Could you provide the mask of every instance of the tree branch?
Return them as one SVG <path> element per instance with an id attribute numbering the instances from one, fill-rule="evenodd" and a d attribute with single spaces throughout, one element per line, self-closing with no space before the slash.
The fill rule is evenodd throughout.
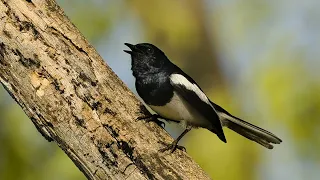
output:
<path id="1" fill-rule="evenodd" d="M 73 161 L 88 179 L 209 179 L 200 167 L 184 152 L 178 151 L 172 154 L 166 153 L 158 153 L 162 142 L 171 142 L 172 138 L 163 130 L 155 124 L 135 120 L 140 116 L 148 114 L 145 108 L 106 64 L 90 44 L 85 39 L 64 14 L 60 7 L 56 5 L 55 0 L 0 0 L 0 80 L 3 85 L 32 121 L 36 127 L 47 140 L 56 142 Z"/>

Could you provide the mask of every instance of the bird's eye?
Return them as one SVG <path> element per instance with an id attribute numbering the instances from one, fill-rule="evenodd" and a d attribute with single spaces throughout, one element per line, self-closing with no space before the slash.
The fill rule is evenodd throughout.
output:
<path id="1" fill-rule="evenodd" d="M 148 48 L 147 50 L 148 54 L 153 54 L 153 52 L 154 52 L 152 48 Z"/>

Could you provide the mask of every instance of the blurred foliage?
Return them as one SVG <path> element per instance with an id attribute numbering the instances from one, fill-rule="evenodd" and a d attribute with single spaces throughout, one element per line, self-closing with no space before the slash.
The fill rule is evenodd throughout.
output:
<path id="1" fill-rule="evenodd" d="M 292 2 L 287 0 L 275 1 L 251 0 L 210 1 L 206 0 L 156 0 L 152 1 L 144 0 L 58 0 L 66 13 L 80 30 L 94 45 L 108 43 L 107 39 L 118 26 L 132 17 L 137 18 L 146 40 L 157 45 L 166 52 L 169 58 L 197 81 L 211 99 L 235 115 L 271 131 L 280 136 L 285 141 L 271 152 L 226 129 L 227 144 L 223 144 L 214 134 L 202 129 L 193 130 L 183 140 L 188 152 L 213 179 L 235 179 L 239 180 L 262 179 L 297 179 L 296 173 L 305 172 L 308 176 L 319 177 L 319 171 L 310 169 L 310 164 L 320 166 L 320 140 L 317 133 L 319 129 L 320 89 L 320 63 L 318 59 L 319 35 L 318 31 L 320 26 L 317 6 L 299 1 Z M 84 179 L 84 177 L 61 150 L 55 144 L 46 142 L 16 104 L 8 96 L 0 92 L 0 112 L 1 116 L 0 127 L 0 179 Z M 291 167 L 293 159 L 297 160 L 299 171 Z M 267 176 L 275 172 L 270 167 L 276 167 L 280 173 L 273 176 Z M 291 158 L 287 162 L 281 161 L 283 156 Z M 130 77 L 132 72 L 125 72 Z M 290 173 L 285 172 L 289 167 Z M 314 0 L 308 3 L 317 3 Z M 269 168 L 266 163 L 271 163 Z M 306 161 L 311 163 L 305 165 Z"/>
<path id="2" fill-rule="evenodd" d="M 320 140 L 318 135 L 320 122 L 319 121 L 320 115 L 319 111 L 320 107 L 320 84 L 318 79 L 314 79 L 307 71 L 303 63 L 304 57 L 298 56 L 293 57 L 280 53 L 276 53 L 278 58 L 282 58 L 284 61 L 290 59 L 293 65 L 287 66 L 287 63 L 275 62 L 270 62 L 270 64 L 262 68 L 269 72 L 267 76 L 257 71 L 257 78 L 261 79 L 257 82 L 258 92 L 264 95 L 264 99 L 271 113 L 271 118 L 276 120 L 279 123 L 285 124 L 291 132 L 292 136 L 297 144 L 301 144 L 295 147 L 302 155 L 312 159 L 313 158 L 320 159 L 320 154 L 318 153 L 320 149 Z M 277 67 L 273 65 L 277 63 Z"/>
<path id="3" fill-rule="evenodd" d="M 111 1 L 81 0 L 57 0 L 57 3 L 62 7 L 68 9 L 65 11 L 66 15 L 70 17 L 72 21 L 77 27 L 91 43 L 95 44 L 99 42 L 104 34 L 110 32 L 106 30 L 108 30 L 112 24 L 116 22 L 121 16 L 122 6 L 119 6 L 117 1 Z"/>

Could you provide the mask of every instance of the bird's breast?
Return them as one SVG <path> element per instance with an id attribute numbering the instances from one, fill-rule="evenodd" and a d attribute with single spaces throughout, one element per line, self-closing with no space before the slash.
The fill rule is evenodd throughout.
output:
<path id="1" fill-rule="evenodd" d="M 183 111 L 185 111 L 185 107 L 184 107 L 183 103 L 181 103 L 180 99 L 175 93 L 170 100 L 170 101 L 165 104 L 166 105 L 159 106 L 153 105 L 149 105 L 151 109 L 155 111 L 156 113 L 165 118 L 171 119 L 176 121 L 180 121 L 183 120 L 182 113 L 183 115 Z"/>
<path id="2" fill-rule="evenodd" d="M 194 108 L 187 102 L 175 92 L 174 92 L 172 97 L 170 101 L 164 105 L 162 106 L 149 105 L 152 110 L 153 110 L 162 117 L 176 121 L 184 121 L 185 124 L 187 124 L 198 127 L 206 127 L 211 126 L 211 123 L 196 111 L 196 109 Z"/>

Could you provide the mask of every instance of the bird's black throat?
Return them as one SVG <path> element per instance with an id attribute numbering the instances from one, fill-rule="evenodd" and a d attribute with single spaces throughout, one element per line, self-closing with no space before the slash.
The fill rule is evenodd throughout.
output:
<path id="1" fill-rule="evenodd" d="M 131 55 L 132 63 L 131 61 L 133 75 L 136 79 L 135 86 L 136 84 L 136 89 L 140 97 L 149 105 L 162 106 L 169 102 L 173 96 L 173 88 L 170 83 L 170 77 L 175 67 L 168 59 L 163 52 L 159 49 L 150 44 L 145 43 L 134 45 L 127 43 L 124 44 L 129 47 L 132 51 L 125 50 L 125 52 Z"/>
<path id="2" fill-rule="evenodd" d="M 150 74 L 146 76 L 142 75 L 140 75 L 136 76 L 136 80 L 135 83 L 136 89 L 139 95 L 148 105 L 161 106 L 162 106 L 169 102 L 170 100 L 173 96 L 173 88 L 170 83 L 169 75 L 165 73 L 161 72 L 163 73 L 155 73 L 151 75 Z"/>

